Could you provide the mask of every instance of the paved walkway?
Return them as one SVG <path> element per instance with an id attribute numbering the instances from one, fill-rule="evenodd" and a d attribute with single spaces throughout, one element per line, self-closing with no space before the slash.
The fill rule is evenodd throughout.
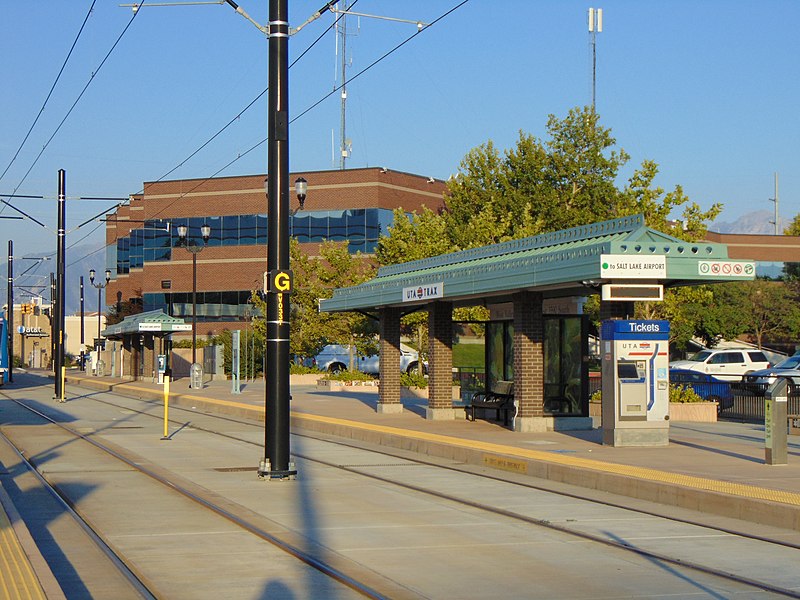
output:
<path id="1" fill-rule="evenodd" d="M 617 448 L 601 444 L 601 430 L 530 433 L 513 432 L 497 423 L 479 420 L 430 421 L 424 418 L 427 399 L 403 398 L 404 410 L 398 414 L 377 413 L 377 388 L 356 388 L 340 392 L 319 391 L 313 384 L 292 385 L 292 430 L 308 429 L 382 444 L 422 453 L 638 498 L 800 531 L 800 437 L 789 436 L 788 465 L 766 465 L 763 424 L 727 422 L 709 423 L 671 422 L 669 446 L 657 448 Z M 171 382 L 169 402 L 263 420 L 265 397 L 264 380 L 242 384 L 240 394 L 233 394 L 230 381 L 207 382 L 201 390 L 190 390 L 187 378 Z M 71 371 L 67 380 L 153 399 L 163 399 L 163 386 L 148 380 L 132 382 L 109 377 L 97 378 Z"/>
<path id="2" fill-rule="evenodd" d="M 601 445 L 601 430 L 531 433 L 516 433 L 496 423 L 480 420 L 429 421 L 425 417 L 426 399 L 403 398 L 404 412 L 384 415 L 377 412 L 378 388 L 353 388 L 341 392 L 319 391 L 312 383 L 292 383 L 292 433 L 312 431 L 383 445 L 427 456 L 433 461 L 440 458 L 492 469 L 503 478 L 534 477 L 536 482 L 545 486 L 566 483 L 591 489 L 586 494 L 611 493 L 667 505 L 666 510 L 693 509 L 707 514 L 696 519 L 707 523 L 732 517 L 741 520 L 742 528 L 757 533 L 769 530 L 778 537 L 796 539 L 800 530 L 800 436 L 789 436 L 788 465 L 772 466 L 765 464 L 764 425 L 729 422 L 709 423 L 671 422 L 669 446 L 658 448 L 617 448 Z M 169 404 L 263 421 L 265 397 L 264 381 L 243 384 L 240 394 L 233 394 L 230 381 L 211 382 L 198 390 L 189 390 L 187 378 L 171 383 Z M 0 548 L 1 553 L 14 557 L 8 574 L 0 569 L 0 595 L 9 594 L 10 577 L 17 576 L 25 597 L 59 597 L 58 587 L 47 584 L 53 578 L 30 544 L 21 548 L 8 525 L 19 520 L 12 506 L 6 505 L 7 517 L 0 510 L 0 528 L 10 546 Z M 90 388 L 163 402 L 164 387 L 151 381 L 129 381 L 109 377 L 97 378 L 73 371 L 68 374 L 66 397 L 71 401 L 94 394 Z M 139 429 L 119 429 L 115 435 L 141 437 Z M 86 405 L 78 402 L 61 406 L 79 409 Z M 172 447 L 155 444 L 157 451 Z M 213 470 L 211 477 L 224 477 Z M 27 534 L 20 528 L 24 543 Z"/>

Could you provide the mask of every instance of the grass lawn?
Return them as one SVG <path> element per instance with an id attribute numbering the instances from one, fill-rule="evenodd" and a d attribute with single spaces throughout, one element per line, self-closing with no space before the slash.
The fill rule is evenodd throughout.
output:
<path id="1" fill-rule="evenodd" d="M 453 367 L 473 367 L 483 369 L 485 357 L 485 348 L 484 344 L 455 344 L 453 347 Z"/>

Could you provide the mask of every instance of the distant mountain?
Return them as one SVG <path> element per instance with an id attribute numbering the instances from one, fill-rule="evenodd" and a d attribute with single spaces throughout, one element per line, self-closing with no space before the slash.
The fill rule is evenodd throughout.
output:
<path id="1" fill-rule="evenodd" d="M 94 268 L 100 281 L 104 281 L 105 261 L 105 246 L 82 245 L 69 248 L 66 255 L 65 286 L 66 315 L 78 314 L 80 310 L 80 277 L 84 276 L 84 309 L 86 313 L 96 311 L 98 291 L 89 283 L 89 270 Z M 50 272 L 55 277 L 57 268 L 55 255 L 49 260 L 36 263 L 28 260 L 14 260 L 14 303 L 28 302 L 34 296 L 41 296 L 44 304 L 50 304 L 51 299 L 50 284 Z M 0 256 L 0 285 L 0 305 L 6 304 L 8 295 L 7 288 L 7 260 Z M 102 290 L 102 297 L 105 302 L 105 290 Z M 105 312 L 105 303 L 102 307 Z"/>
<path id="2" fill-rule="evenodd" d="M 730 222 L 714 221 L 708 228 L 712 231 L 722 233 L 751 234 L 765 234 L 770 235 L 775 233 L 774 218 L 774 212 L 767 210 L 761 210 L 744 214 L 734 221 Z M 789 224 L 789 220 L 779 217 L 778 230 L 781 235 L 783 231 Z"/>

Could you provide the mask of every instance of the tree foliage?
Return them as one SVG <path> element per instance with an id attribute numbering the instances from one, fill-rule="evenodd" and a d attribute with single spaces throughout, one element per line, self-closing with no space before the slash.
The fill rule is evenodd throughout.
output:
<path id="1" fill-rule="evenodd" d="M 374 266 L 357 254 L 349 254 L 347 242 L 326 241 L 321 244 L 318 256 L 311 256 L 303 251 L 297 241 L 292 239 L 290 243 L 290 262 L 294 275 L 294 288 L 291 298 L 291 332 L 290 353 L 304 357 L 316 355 L 326 344 L 354 344 L 359 352 L 367 354 L 374 352 L 374 340 L 375 324 L 370 318 L 358 313 L 320 313 L 318 299 L 330 298 L 335 288 L 354 286 L 371 279 L 374 274 Z M 263 300 L 259 300 L 263 314 L 267 314 Z M 262 320 L 258 327 L 265 326 Z"/>
<path id="2" fill-rule="evenodd" d="M 118 303 L 111 304 L 106 314 L 106 325 L 112 325 L 121 322 L 125 317 L 134 315 L 143 312 L 143 300 L 141 287 L 134 290 L 134 296 L 125 301 Z"/>
<path id="3" fill-rule="evenodd" d="M 572 109 L 563 120 L 551 115 L 547 123 L 548 139 L 544 141 L 520 131 L 516 146 L 501 155 L 491 141 L 470 151 L 462 161 L 459 174 L 448 183 L 449 192 L 443 217 L 454 249 L 464 249 L 639 213 L 644 214 L 648 226 L 686 240 L 700 240 L 706 233 L 706 223 L 719 215 L 722 206 L 715 204 L 705 212 L 695 203 L 691 203 L 679 185 L 669 193 L 654 184 L 659 169 L 655 162 L 646 159 L 620 190 L 615 182 L 630 156 L 623 150 L 615 148 L 616 142 L 609 129 L 601 126 L 597 113 L 587 107 Z M 670 220 L 672 213 L 682 209 L 678 228 Z"/>
<path id="4" fill-rule="evenodd" d="M 760 348 L 767 337 L 778 339 L 795 338 L 800 332 L 800 307 L 798 307 L 796 294 L 783 282 L 758 279 L 754 281 L 725 283 L 714 287 L 715 305 L 709 317 L 719 324 L 726 324 L 734 330 L 725 336 L 734 337 L 743 333 L 751 334 Z"/>

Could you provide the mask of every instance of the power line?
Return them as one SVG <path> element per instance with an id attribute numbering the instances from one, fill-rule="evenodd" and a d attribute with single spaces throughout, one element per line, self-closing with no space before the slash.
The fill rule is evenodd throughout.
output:
<path id="1" fill-rule="evenodd" d="M 88 10 L 83 22 L 53 83 L 38 113 L 25 136 L 8 165 L 0 176 L 1 181 L 15 161 L 27 141 L 44 110 L 66 66 L 90 16 L 92 14 L 96 0 L 93 0 L 91 5 Z M 1 214 L 3 209 L 0 209 Z"/>
<path id="2" fill-rule="evenodd" d="M 96 69 L 92 72 L 88 81 L 55 130 L 44 145 L 19 183 L 14 190 L 14 194 L 19 189 L 33 169 L 47 148 L 73 111 L 95 78 L 128 30 L 139 12 L 137 10 L 133 15 L 127 24 Z M 24 215 L 19 209 L 7 202 L 3 201 L 4 204 Z M 41 222 L 31 218 L 35 222 L 43 226 Z"/>

